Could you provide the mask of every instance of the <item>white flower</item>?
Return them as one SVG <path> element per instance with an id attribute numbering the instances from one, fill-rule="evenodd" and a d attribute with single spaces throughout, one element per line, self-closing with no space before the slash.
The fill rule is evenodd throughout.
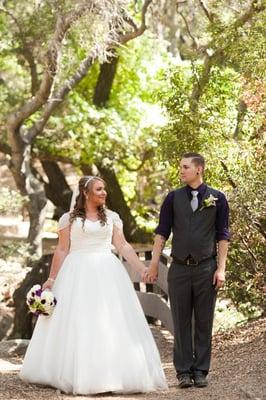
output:
<path id="1" fill-rule="evenodd" d="M 27 294 L 26 296 L 27 300 L 29 300 L 33 298 L 32 295 L 31 289 Z"/>
<path id="2" fill-rule="evenodd" d="M 44 290 L 43 292 L 40 285 L 34 285 L 27 294 L 26 298 L 26 302 L 29 308 L 30 312 L 39 315 L 39 314 L 44 315 L 51 315 L 55 306 L 57 302 L 53 294 L 50 290 Z"/>
<path id="3" fill-rule="evenodd" d="M 31 291 L 34 292 L 41 289 L 41 285 L 37 284 L 35 285 L 31 288 Z"/>
<path id="4" fill-rule="evenodd" d="M 211 195 L 207 198 L 203 200 L 202 205 L 200 209 L 200 211 L 204 209 L 205 208 L 211 207 L 212 206 L 216 206 L 216 201 L 219 199 L 215 197 L 211 194 L 209 194 Z"/>
<path id="5" fill-rule="evenodd" d="M 44 299 L 48 302 L 53 302 L 54 298 L 54 296 L 52 292 L 50 291 L 46 290 L 41 293 L 41 297 L 42 301 Z"/>
<path id="6" fill-rule="evenodd" d="M 38 285 L 34 285 L 28 292 L 26 296 L 27 298 L 27 300 L 34 299 L 35 297 L 39 297 L 39 296 L 41 292 L 41 285 L 37 284 Z"/>

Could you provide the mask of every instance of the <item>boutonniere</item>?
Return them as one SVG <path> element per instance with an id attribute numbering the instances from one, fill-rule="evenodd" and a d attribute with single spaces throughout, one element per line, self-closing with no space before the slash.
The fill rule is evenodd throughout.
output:
<path id="1" fill-rule="evenodd" d="M 215 197 L 211 194 L 210 195 L 210 196 L 204 200 L 203 199 L 202 205 L 199 211 L 204 210 L 202 209 L 210 207 L 212 206 L 216 206 L 216 201 L 219 199 Z"/>

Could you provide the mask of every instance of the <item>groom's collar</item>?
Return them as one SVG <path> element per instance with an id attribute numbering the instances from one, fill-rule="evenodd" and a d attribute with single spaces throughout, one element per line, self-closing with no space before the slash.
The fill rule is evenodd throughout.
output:
<path id="1" fill-rule="evenodd" d="M 204 195 L 207 188 L 207 185 L 204 183 L 203 183 L 201 184 L 196 188 L 193 188 L 188 185 L 186 185 L 186 189 L 189 195 L 190 194 L 191 194 L 192 189 L 193 190 L 197 190 L 202 197 Z"/>

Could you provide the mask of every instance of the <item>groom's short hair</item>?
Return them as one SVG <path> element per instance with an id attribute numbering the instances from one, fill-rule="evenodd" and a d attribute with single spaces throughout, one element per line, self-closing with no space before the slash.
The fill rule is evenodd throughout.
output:
<path id="1" fill-rule="evenodd" d="M 184 153 L 182 156 L 182 158 L 192 158 L 192 162 L 197 166 L 202 166 L 204 172 L 205 166 L 205 160 L 203 156 L 201 154 L 192 152 L 187 152 L 189 153 Z"/>

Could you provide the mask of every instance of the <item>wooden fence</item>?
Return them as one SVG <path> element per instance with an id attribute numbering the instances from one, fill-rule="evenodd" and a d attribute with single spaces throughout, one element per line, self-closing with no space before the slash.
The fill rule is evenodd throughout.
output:
<path id="1" fill-rule="evenodd" d="M 166 329 L 173 334 L 174 334 L 172 317 L 168 297 L 168 288 L 167 281 L 168 269 L 170 265 L 171 258 L 163 253 L 160 261 L 158 279 L 155 284 L 146 284 L 140 281 L 140 277 L 138 273 L 134 271 L 126 261 L 122 260 L 123 264 L 124 264 L 133 283 L 143 309 L 146 316 L 150 318 L 150 321 L 155 320 L 159 320 Z M 148 266 L 151 258 L 151 248 L 135 248 L 136 252 L 141 259 L 144 259 L 144 263 Z"/>

